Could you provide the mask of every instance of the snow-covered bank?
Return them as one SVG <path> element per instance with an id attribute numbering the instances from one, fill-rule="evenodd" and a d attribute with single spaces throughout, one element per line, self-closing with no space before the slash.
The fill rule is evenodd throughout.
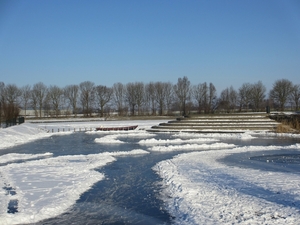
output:
<path id="1" fill-rule="evenodd" d="M 52 158 L 52 153 L 47 152 L 43 154 L 23 154 L 13 153 L 0 156 L 0 215 L 0 224 L 17 224 L 34 223 L 49 218 L 54 217 L 66 211 L 79 199 L 80 195 L 88 190 L 97 182 L 104 178 L 104 175 L 94 170 L 97 168 L 102 167 L 111 162 L 116 160 L 115 156 L 124 156 L 148 154 L 149 152 L 139 149 L 134 149 L 130 151 L 84 155 L 62 156 Z M 53 135 L 59 135 L 70 134 L 73 132 L 48 133 L 48 124 L 38 124 L 24 123 L 24 124 L 4 129 L 0 129 L 0 149 L 4 149 L 10 147 L 27 143 L 42 138 L 47 138 Z M 56 123 L 51 123 L 51 128 L 56 129 L 66 127 L 98 126 L 98 124 L 82 123 L 74 123 L 69 124 Z M 142 133 L 138 131 L 119 134 L 116 137 L 124 135 L 135 137 L 143 133 L 144 136 L 154 137 L 152 134 L 147 135 L 146 131 L 142 129 Z M 155 121 L 144 121 L 139 124 L 145 129 L 152 126 Z"/>
<path id="2" fill-rule="evenodd" d="M 148 129 L 152 126 L 153 126 L 159 123 L 166 122 L 165 120 L 118 120 L 114 121 L 91 121 L 81 122 L 83 121 L 78 122 L 74 121 L 66 122 L 53 122 L 49 123 L 45 122 L 37 124 L 39 127 L 49 131 L 50 132 L 55 132 L 64 130 L 67 131 L 74 131 L 74 128 L 77 132 L 80 128 L 82 132 L 83 131 L 93 131 L 98 127 L 121 127 L 138 125 L 138 126 L 137 130 L 143 130 Z"/>
<path id="3" fill-rule="evenodd" d="M 253 169 L 228 166 L 219 162 L 218 160 L 230 154 L 250 151 L 254 151 L 288 149 L 294 149 L 300 153 L 300 144 L 284 147 L 277 147 L 273 146 L 267 147 L 242 147 L 226 150 L 215 150 L 182 154 L 169 160 L 164 161 L 159 163 L 153 168 L 163 179 L 164 192 L 162 196 L 171 214 L 176 217 L 175 223 L 178 224 L 280 224 L 298 224 L 300 219 L 299 209 L 300 207 L 300 174 L 273 172 Z"/>
<path id="4" fill-rule="evenodd" d="M 16 145 L 20 145 L 43 138 L 49 137 L 53 135 L 60 135 L 71 134 L 76 128 L 77 132 L 81 127 L 83 132 L 86 128 L 86 131 L 92 133 L 96 131 L 90 131 L 90 130 L 100 126 L 107 126 L 111 127 L 116 126 L 125 126 L 131 124 L 135 124 L 139 126 L 137 130 L 145 130 L 158 123 L 167 122 L 163 120 L 145 120 L 123 121 L 97 121 L 77 122 L 76 120 L 68 122 L 53 122 L 49 123 L 45 122 L 41 123 L 23 123 L 23 124 L 3 129 L 0 129 L 0 150 L 5 148 L 12 147 Z M 61 131 L 65 130 L 65 132 Z"/>
<path id="5" fill-rule="evenodd" d="M 92 187 L 92 185 L 104 178 L 104 175 L 94 170 L 116 160 L 114 156 L 125 155 L 139 155 L 149 153 L 139 149 L 127 152 L 108 153 L 85 155 L 63 156 L 30 161 L 22 163 L 14 163 L 1 167 L 0 180 L 0 185 L 2 188 L 0 192 L 0 224 L 14 224 L 33 223 L 38 221 L 56 216 L 64 212 L 76 202 L 80 195 Z M 25 154 L 20 154 L 18 158 L 16 154 L 9 154 L 5 156 L 14 160 L 28 159 L 29 157 Z M 17 213 L 13 214 L 15 209 Z"/>
<path id="6" fill-rule="evenodd" d="M 28 154 L 11 153 L 0 156 L 0 224 L 18 224 L 33 223 L 68 211 L 76 201 L 83 193 L 92 188 L 95 183 L 103 179 L 104 175 L 94 170 L 117 160 L 117 156 L 145 155 L 161 155 L 157 152 L 185 151 L 190 152 L 158 164 L 153 168 L 163 179 L 164 190 L 163 195 L 169 211 L 173 216 L 176 224 L 212 224 L 253 223 L 292 224 L 299 219 L 300 197 L 299 174 L 279 173 L 239 168 L 222 164 L 218 160 L 230 154 L 251 151 L 287 149 L 300 150 L 299 144 L 285 147 L 277 146 L 254 147 L 256 146 L 241 147 L 231 144 L 233 140 L 239 140 L 238 143 L 249 143 L 259 137 L 259 133 L 225 134 L 167 133 L 150 133 L 145 130 L 161 121 L 150 121 L 104 121 L 105 125 L 98 122 L 81 122 L 30 124 L 26 123 L 22 125 L 0 130 L 0 149 L 11 147 L 41 138 L 46 138 L 52 135 L 68 135 L 74 132 L 47 133 L 46 130 L 62 128 L 66 130 L 75 128 L 104 126 L 139 125 L 138 129 L 131 131 L 87 131 L 85 135 L 77 132 L 76 137 L 84 137 L 85 141 L 80 142 L 78 154 L 86 155 L 71 155 L 52 157 L 61 154 L 56 152 L 56 145 L 50 152 L 45 144 L 39 154 L 33 151 Z M 276 139 L 275 135 L 261 132 L 262 137 L 268 139 L 266 146 Z M 87 145 L 96 146 L 88 154 L 84 149 Z M 69 144 L 70 154 L 74 154 L 74 145 Z M 67 137 L 70 143 L 74 142 L 73 136 Z M 64 138 L 61 146 L 65 147 L 66 143 Z M 113 176 L 105 178 L 113 179 Z"/>
<path id="7" fill-rule="evenodd" d="M 40 127 L 36 124 L 26 123 L 23 124 L 3 129 L 0 129 L 0 150 L 4 148 L 12 147 L 16 145 L 18 145 L 30 142 L 38 139 L 48 137 L 52 135 L 46 132 L 48 131 Z"/>

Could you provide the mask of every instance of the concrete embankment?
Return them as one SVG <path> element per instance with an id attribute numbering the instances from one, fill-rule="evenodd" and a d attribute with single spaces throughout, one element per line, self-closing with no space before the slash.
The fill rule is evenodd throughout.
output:
<path id="1" fill-rule="evenodd" d="M 176 120 L 170 121 L 167 123 L 162 123 L 157 126 L 153 126 L 149 131 L 156 132 L 170 131 L 171 132 L 178 132 L 182 131 L 187 132 L 212 133 L 243 133 L 247 131 L 275 131 L 279 123 L 269 117 L 269 115 L 265 113 L 237 113 L 235 114 L 224 114 L 202 115 L 194 115 L 183 118 L 179 118 Z"/>

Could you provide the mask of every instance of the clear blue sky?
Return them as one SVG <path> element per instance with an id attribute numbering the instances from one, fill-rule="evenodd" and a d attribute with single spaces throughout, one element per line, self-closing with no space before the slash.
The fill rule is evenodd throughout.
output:
<path id="1" fill-rule="evenodd" d="M 91 81 L 98 85 L 112 86 L 116 82 L 125 83 L 139 81 L 145 82 L 168 81 L 175 83 L 179 77 L 187 76 L 192 84 L 211 82 L 215 85 L 219 94 L 224 88 L 232 86 L 237 89 L 245 82 L 255 83 L 261 80 L 269 90 L 277 79 L 286 78 L 296 84 L 300 84 L 300 1 L 278 0 L 219 0 L 135 0 L 97 0 L 93 1 L 61 0 L 0 0 L 0 80 L 7 84 L 11 83 L 20 86 L 42 82 L 48 85 L 57 85 L 61 87 L 70 84 L 78 84 L 84 81 Z"/>

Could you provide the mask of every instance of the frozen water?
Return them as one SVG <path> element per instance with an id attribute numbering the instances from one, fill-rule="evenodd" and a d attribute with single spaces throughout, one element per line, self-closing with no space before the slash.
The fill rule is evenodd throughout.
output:
<path id="1" fill-rule="evenodd" d="M 163 198 L 172 215 L 177 216 L 176 224 L 235 224 L 239 223 L 246 224 L 297 224 L 300 218 L 299 212 L 300 204 L 300 189 L 299 185 L 300 179 L 300 173 L 289 173 L 277 171 L 272 172 L 264 170 L 260 167 L 252 168 L 250 166 L 246 168 L 232 164 L 229 166 L 220 160 L 232 154 L 251 151 L 260 153 L 261 151 L 288 150 L 292 150 L 299 153 L 299 145 L 292 145 L 286 147 L 272 146 L 238 147 L 226 150 L 208 151 L 190 153 L 182 154 L 169 160 L 158 163 L 153 169 L 163 178 L 162 185 L 166 188 L 161 197 Z"/>
<path id="2" fill-rule="evenodd" d="M 93 194 L 92 187 L 97 183 L 104 185 L 106 179 L 114 179 L 114 173 L 105 174 L 105 168 L 113 168 L 107 165 L 117 165 L 118 160 L 139 156 L 143 158 L 153 155 L 159 158 L 159 154 L 171 154 L 169 159 L 162 158 L 162 161 L 153 166 L 153 170 L 162 178 L 160 198 L 166 205 L 161 205 L 174 217 L 173 224 L 255 224 L 259 223 L 272 224 L 295 224 L 299 219 L 300 198 L 299 173 L 296 169 L 286 171 L 276 164 L 285 164 L 287 160 L 273 165 L 275 169 L 269 170 L 263 167 L 258 160 L 265 159 L 270 160 L 273 154 L 282 155 L 284 151 L 291 151 L 299 155 L 300 146 L 294 142 L 299 142 L 299 135 L 285 135 L 286 140 L 284 145 L 280 145 L 279 137 L 269 133 L 221 134 L 205 134 L 167 133 L 158 135 L 149 133 L 144 130 L 162 121 L 132 121 L 112 122 L 104 121 L 105 125 L 116 126 L 121 124 L 132 125 L 139 124 L 139 130 L 127 132 L 96 132 L 88 128 L 99 126 L 99 122 L 73 123 L 64 124 L 58 123 L 30 124 L 26 123 L 22 125 L 0 130 L 0 199 L 0 224 L 17 224 L 34 223 L 69 212 L 71 208 L 92 206 L 91 204 L 80 202 L 80 198 L 86 193 Z M 58 139 L 56 135 L 71 135 L 75 138 L 73 143 L 61 143 L 64 149 L 55 149 L 50 143 L 57 141 L 62 142 L 63 138 Z M 134 224 L 137 218 L 159 223 L 154 216 L 150 217 L 140 214 L 135 211 L 131 211 L 129 220 Z M 36 141 L 44 138 L 47 144 L 34 149 L 25 150 L 25 143 Z M 115 216 L 123 216 L 129 212 L 114 204 L 110 206 Z M 83 137 L 70 131 L 80 127 L 86 127 L 87 132 L 83 139 L 76 140 Z M 235 157 L 232 163 L 229 158 L 239 154 L 245 156 L 251 155 L 242 162 L 237 162 Z M 52 133 L 48 130 L 62 130 L 63 126 L 67 132 Z M 145 201 L 151 202 L 156 197 L 146 197 Z M 103 209 L 99 204 L 91 210 L 97 210 Z M 127 190 L 126 181 L 121 189 Z M 128 170 L 128 179 L 130 179 L 130 170 Z M 256 161 L 255 167 L 250 163 Z M 76 222 L 76 212 L 73 218 Z M 12 152 L 15 148 L 19 152 Z M 266 146 L 270 143 L 275 145 Z"/>

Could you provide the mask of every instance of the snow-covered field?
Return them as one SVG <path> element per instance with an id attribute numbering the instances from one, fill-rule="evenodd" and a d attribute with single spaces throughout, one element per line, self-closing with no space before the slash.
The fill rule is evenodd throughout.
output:
<path id="1" fill-rule="evenodd" d="M 104 179 L 104 175 L 94 170 L 118 159 L 115 156 L 122 155 L 151 154 L 151 152 L 165 151 L 187 151 L 169 160 L 163 161 L 154 166 L 153 170 L 162 177 L 163 191 L 160 196 L 166 204 L 167 209 L 174 218 L 174 224 L 297 224 L 300 219 L 300 173 L 271 172 L 252 168 L 246 168 L 226 165 L 219 160 L 231 154 L 251 151 L 292 150 L 300 154 L 300 145 L 296 144 L 288 146 L 254 146 L 240 147 L 230 144 L 221 142 L 220 139 L 250 139 L 254 138 L 251 133 L 239 134 L 194 134 L 178 133 L 172 134 L 172 139 L 158 139 L 155 134 L 149 133 L 145 130 L 164 121 L 105 121 L 101 122 L 102 126 L 140 125 L 138 130 L 127 132 L 104 132 L 105 135 L 95 139 L 95 143 L 108 144 L 123 144 L 122 137 L 143 137 L 141 141 L 136 142 L 142 147 L 146 146 L 147 150 L 137 149 L 119 152 L 53 157 L 51 151 L 43 154 L 19 154 L 13 153 L 0 156 L 0 220 L 0 224 L 17 224 L 32 223 L 56 216 L 68 210 L 84 192 L 91 188 L 93 184 Z M 100 122 L 71 122 L 67 123 L 53 123 L 33 124 L 27 123 L 17 126 L 0 130 L 0 150 L 19 145 L 42 138 L 47 138 L 54 134 L 66 135 L 71 134 L 74 129 L 87 128 L 87 133 L 96 133 L 88 128 L 98 127 Z M 58 129 L 66 131 L 53 133 L 48 131 L 58 131 Z M 12 212 L 17 206 L 17 213 Z"/>

